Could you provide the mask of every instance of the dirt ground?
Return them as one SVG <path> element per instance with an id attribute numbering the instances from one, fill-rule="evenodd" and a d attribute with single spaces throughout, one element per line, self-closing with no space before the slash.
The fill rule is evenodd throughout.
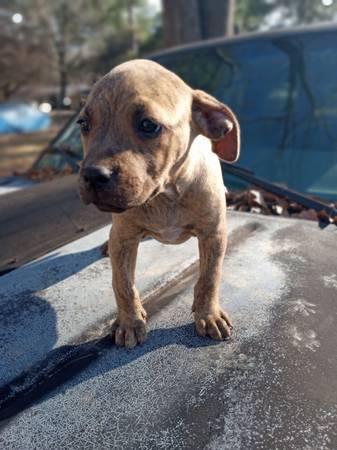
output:
<path id="1" fill-rule="evenodd" d="M 73 113 L 66 112 L 68 113 L 57 114 L 53 115 L 53 122 L 51 127 L 46 130 L 34 133 L 14 134 L 10 134 L 0 135 L 0 176 L 9 176 L 15 173 L 22 173 L 29 169 L 39 154 L 55 136 L 64 124 Z"/>

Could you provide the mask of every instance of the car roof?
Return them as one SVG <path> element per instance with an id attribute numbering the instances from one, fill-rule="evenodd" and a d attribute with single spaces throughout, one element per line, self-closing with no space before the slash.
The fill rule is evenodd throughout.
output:
<path id="1" fill-rule="evenodd" d="M 146 57 L 150 59 L 155 59 L 164 56 L 181 52 L 201 49 L 211 47 L 217 45 L 228 45 L 256 41 L 267 40 L 290 36 L 312 34 L 327 32 L 337 32 L 337 23 L 329 22 L 324 24 L 300 26 L 283 29 L 246 33 L 236 35 L 229 37 L 214 38 L 183 45 L 176 46 L 150 54 Z"/>

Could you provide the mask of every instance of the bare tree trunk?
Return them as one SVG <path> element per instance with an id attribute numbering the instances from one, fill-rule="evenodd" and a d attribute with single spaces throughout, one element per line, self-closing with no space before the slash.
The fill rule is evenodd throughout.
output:
<path id="1" fill-rule="evenodd" d="M 227 0 L 226 3 L 225 24 L 224 35 L 226 36 L 230 36 L 234 35 L 235 27 L 235 12 L 236 0 Z"/>
<path id="2" fill-rule="evenodd" d="M 198 0 L 162 0 L 163 6 L 164 39 L 164 45 L 167 47 L 195 41 L 202 38 L 200 27 L 199 14 L 199 7 Z"/>
<path id="3" fill-rule="evenodd" d="M 235 0 L 162 0 L 163 6 L 164 43 L 167 47 L 186 43 L 202 39 L 208 39 L 214 37 L 234 35 Z"/>
<path id="4" fill-rule="evenodd" d="M 163 30 L 164 46 L 169 47 L 177 45 L 179 42 L 179 35 L 178 31 L 179 27 L 178 21 L 179 19 L 179 11 L 176 7 L 179 2 L 174 0 L 162 0 L 163 18 Z"/>
<path id="5" fill-rule="evenodd" d="M 51 30 L 52 36 L 52 41 L 55 49 L 57 60 L 57 64 L 59 80 L 59 90 L 58 99 L 57 103 L 59 108 L 65 107 L 63 101 L 67 94 L 68 78 L 67 55 L 67 43 L 65 39 L 65 31 L 62 23 L 57 33 Z"/>
<path id="6" fill-rule="evenodd" d="M 134 55 L 138 55 L 139 51 L 139 45 L 135 23 L 134 12 L 134 5 L 132 0 L 129 0 L 128 3 L 127 7 L 128 25 L 130 33 L 131 39 L 131 50 Z"/>
<path id="7" fill-rule="evenodd" d="M 315 9 L 316 7 L 315 2 L 310 1 L 306 0 L 301 0 L 300 2 L 296 2 L 295 4 L 296 12 L 298 23 L 305 23 L 305 24 L 314 22 L 315 18 Z"/>
<path id="8" fill-rule="evenodd" d="M 235 0 L 199 0 L 200 24 L 203 39 L 207 39 L 222 36 L 231 36 L 234 32 L 234 22 L 235 4 Z"/>
<path id="9" fill-rule="evenodd" d="M 63 71 L 62 73 L 61 71 L 60 89 L 59 98 L 59 108 L 61 109 L 65 108 L 66 110 L 66 106 L 64 105 L 69 105 L 64 102 L 65 96 L 66 98 L 68 81 L 67 78 L 67 73 Z"/>

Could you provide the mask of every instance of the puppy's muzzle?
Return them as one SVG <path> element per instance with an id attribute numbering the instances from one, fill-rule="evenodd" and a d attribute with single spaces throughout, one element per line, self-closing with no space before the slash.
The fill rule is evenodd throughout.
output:
<path id="1" fill-rule="evenodd" d="M 101 167 L 89 166 L 91 167 L 86 167 L 83 172 L 83 178 L 86 183 L 91 187 L 95 189 L 100 189 L 106 185 L 111 179 L 111 174 L 107 168 Z"/>
<path id="2" fill-rule="evenodd" d="M 91 192 L 91 196 L 90 202 L 94 203 L 100 210 L 119 213 L 123 212 L 127 209 L 121 199 L 111 195 L 111 191 L 115 191 L 118 175 L 117 170 L 110 170 L 104 167 L 95 166 L 83 167 L 82 176 L 87 191 Z"/>

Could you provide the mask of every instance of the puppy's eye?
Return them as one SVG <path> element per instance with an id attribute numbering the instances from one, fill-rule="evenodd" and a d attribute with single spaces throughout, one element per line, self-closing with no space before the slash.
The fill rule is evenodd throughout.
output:
<path id="1" fill-rule="evenodd" d="M 87 120 L 84 118 L 79 118 L 77 121 L 78 124 L 80 125 L 81 131 L 83 134 L 87 134 L 90 130 L 90 126 L 88 120 Z"/>
<path id="2" fill-rule="evenodd" d="M 148 137 L 153 137 L 158 134 L 161 130 L 161 126 L 157 124 L 149 119 L 143 119 L 139 124 L 138 129 L 142 134 Z"/>

